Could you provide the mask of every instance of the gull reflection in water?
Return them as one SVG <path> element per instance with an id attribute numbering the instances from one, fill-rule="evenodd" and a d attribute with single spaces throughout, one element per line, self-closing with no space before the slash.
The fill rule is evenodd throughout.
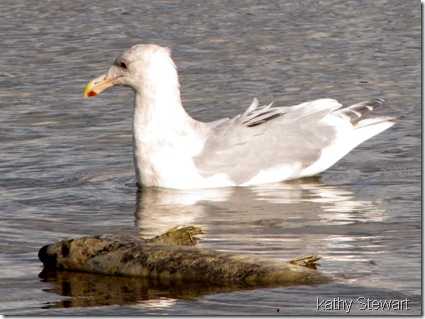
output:
<path id="1" fill-rule="evenodd" d="M 350 224 L 356 222 L 382 222 L 386 217 L 385 210 L 380 207 L 380 203 L 356 199 L 352 192 L 332 186 L 324 185 L 314 178 L 310 178 L 287 183 L 270 184 L 243 188 L 239 187 L 231 188 L 180 191 L 154 188 L 145 188 L 137 194 L 136 223 L 139 228 L 141 236 L 146 238 L 154 236 L 178 225 L 193 225 L 200 226 L 209 232 L 220 226 L 222 231 L 240 226 L 260 225 L 287 228 L 299 227 L 341 225 Z"/>

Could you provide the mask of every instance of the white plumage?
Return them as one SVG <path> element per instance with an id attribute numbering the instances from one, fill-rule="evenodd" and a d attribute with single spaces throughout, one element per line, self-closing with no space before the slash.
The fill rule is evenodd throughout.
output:
<path id="1" fill-rule="evenodd" d="M 111 86 L 118 85 L 131 87 L 135 93 L 133 132 L 134 160 L 137 180 L 140 185 L 184 189 L 242 186 L 283 181 L 296 178 L 315 175 L 330 167 L 360 143 L 385 130 L 394 124 L 391 117 L 365 118 L 371 111 L 385 103 L 382 99 L 367 101 L 344 108 L 335 100 L 323 99 L 307 102 L 291 107 L 260 106 L 256 98 L 245 112 L 234 117 L 207 123 L 196 121 L 187 114 L 182 106 L 177 72 L 169 49 L 156 45 L 136 45 L 119 56 L 107 73 L 91 81 L 86 87 L 84 93 L 86 97 L 94 96 Z"/>

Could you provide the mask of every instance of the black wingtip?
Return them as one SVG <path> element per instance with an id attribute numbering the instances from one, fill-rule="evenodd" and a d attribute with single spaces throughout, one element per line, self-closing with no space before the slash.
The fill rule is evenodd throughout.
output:
<path id="1" fill-rule="evenodd" d="M 382 98 L 376 98 L 371 101 L 374 102 L 381 104 L 381 105 L 385 103 L 385 100 Z"/>

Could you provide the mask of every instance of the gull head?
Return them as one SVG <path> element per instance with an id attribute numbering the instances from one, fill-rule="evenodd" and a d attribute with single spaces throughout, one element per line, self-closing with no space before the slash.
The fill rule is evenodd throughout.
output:
<path id="1" fill-rule="evenodd" d="M 95 96 L 110 87 L 115 86 L 126 86 L 131 88 L 136 92 L 147 90 L 160 86 L 171 78 L 178 82 L 175 65 L 171 59 L 171 53 L 169 48 L 153 44 L 139 44 L 132 47 L 117 57 L 113 64 L 110 68 L 107 73 L 100 76 L 94 79 L 87 84 L 84 90 L 84 97 L 86 98 Z"/>

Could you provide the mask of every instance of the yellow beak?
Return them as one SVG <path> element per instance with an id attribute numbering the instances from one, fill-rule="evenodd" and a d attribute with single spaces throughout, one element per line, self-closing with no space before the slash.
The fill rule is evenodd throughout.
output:
<path id="1" fill-rule="evenodd" d="M 84 98 L 92 97 L 97 95 L 108 88 L 115 85 L 113 82 L 115 78 L 106 79 L 106 74 L 104 74 L 94 79 L 87 84 L 84 90 Z"/>

